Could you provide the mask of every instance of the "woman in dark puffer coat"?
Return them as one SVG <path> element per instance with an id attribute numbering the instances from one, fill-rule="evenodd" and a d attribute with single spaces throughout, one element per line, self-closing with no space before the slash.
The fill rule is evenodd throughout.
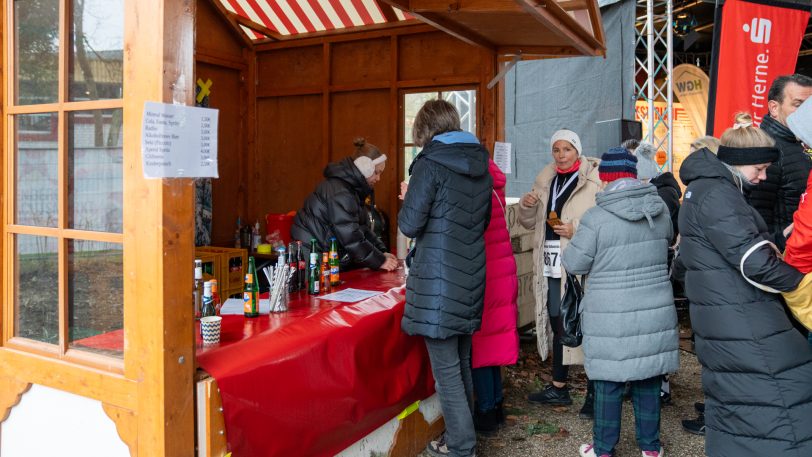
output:
<path id="1" fill-rule="evenodd" d="M 752 125 L 748 115 L 739 116 L 735 128 L 728 129 L 722 137 L 717 157 L 705 148 L 692 154 L 681 165 L 680 178 L 688 185 L 679 216 L 679 225 L 682 238 L 679 261 L 686 267 L 685 283 L 696 344 L 697 355 L 703 367 L 702 382 L 705 395 L 706 452 L 709 457 L 812 457 L 812 353 L 805 339 L 793 327 L 784 311 L 779 297 L 749 283 L 743 276 L 759 284 L 784 292 L 796 290 L 803 277 L 798 271 L 780 260 L 769 246 L 753 247 L 769 238 L 768 227 L 755 209 L 748 205 L 742 193 L 743 189 L 765 179 L 765 169 L 779 157 L 771 139 L 762 131 Z"/>
<path id="2" fill-rule="evenodd" d="M 394 255 L 388 253 L 384 245 L 370 229 L 367 214 L 363 207 L 364 201 L 380 178 L 385 166 L 386 157 L 373 145 L 360 138 L 354 141 L 356 149 L 352 156 L 330 164 L 324 170 L 324 179 L 306 200 L 304 206 L 296 215 L 291 232 L 292 239 L 301 241 L 305 252 L 305 258 L 308 258 L 311 239 L 316 238 L 318 249 L 323 252 L 329 249 L 329 239 L 335 237 L 338 243 L 340 260 L 342 269 L 366 267 L 391 271 L 397 268 L 397 261 Z"/>
<path id="3" fill-rule="evenodd" d="M 484 234 L 491 211 L 492 178 L 488 172 L 489 154 L 470 133 L 460 131 L 459 115 L 453 105 L 443 100 L 427 101 L 416 116 L 413 129 L 414 143 L 423 148 L 410 167 L 411 178 L 408 187 L 404 186 L 403 205 L 398 217 L 399 227 L 403 234 L 416 240 L 415 247 L 409 255 L 410 263 L 402 328 L 407 334 L 424 336 L 427 346 L 446 425 L 445 437 L 430 443 L 427 450 L 433 456 L 467 457 L 475 455 L 476 438 L 473 421 L 473 390 L 471 370 L 472 334 L 480 327 L 485 289 L 485 247 Z"/>

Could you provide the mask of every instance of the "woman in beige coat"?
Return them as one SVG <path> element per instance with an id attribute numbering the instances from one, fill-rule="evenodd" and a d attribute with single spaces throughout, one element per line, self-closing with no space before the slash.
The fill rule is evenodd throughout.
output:
<path id="1" fill-rule="evenodd" d="M 543 390 L 530 395 L 528 400 L 538 403 L 556 405 L 568 405 L 572 403 L 567 384 L 568 378 L 568 364 L 583 364 L 583 354 L 580 349 L 567 348 L 561 344 L 560 335 L 563 329 L 560 319 L 560 304 L 562 295 L 561 278 L 565 278 L 566 274 L 560 260 L 560 256 L 577 229 L 580 219 L 587 210 L 595 205 L 595 197 L 600 188 L 601 183 L 598 173 L 599 159 L 581 157 L 582 147 L 578 135 L 568 130 L 559 130 L 551 137 L 552 162 L 539 173 L 530 192 L 522 197 L 519 207 L 519 223 L 527 229 L 535 230 L 533 255 L 534 263 L 534 288 L 536 300 L 536 322 L 538 349 L 542 360 L 546 360 L 551 339 L 553 350 L 553 382 Z M 592 418 L 592 390 L 590 388 L 580 415 L 585 418 Z"/>

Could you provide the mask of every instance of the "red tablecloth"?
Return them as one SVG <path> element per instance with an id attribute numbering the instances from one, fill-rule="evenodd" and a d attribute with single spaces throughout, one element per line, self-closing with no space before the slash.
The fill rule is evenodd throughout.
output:
<path id="1" fill-rule="evenodd" d="M 435 389 L 423 338 L 406 336 L 399 328 L 405 302 L 403 271 L 385 273 L 362 270 L 342 273 L 343 287 L 386 292 L 358 303 L 348 304 L 319 300 L 300 292 L 292 296 L 288 312 L 250 319 L 239 316 L 223 316 L 220 345 L 211 347 L 198 346 L 197 363 L 217 380 L 222 398 L 228 443 L 235 457 L 268 456 L 333 456 L 391 419 L 413 402 L 429 397 Z"/>

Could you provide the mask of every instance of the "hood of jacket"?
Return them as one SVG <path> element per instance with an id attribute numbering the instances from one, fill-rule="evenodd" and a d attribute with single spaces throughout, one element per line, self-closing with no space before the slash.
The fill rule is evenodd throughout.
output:
<path id="1" fill-rule="evenodd" d="M 493 189 L 497 191 L 504 188 L 506 184 L 506 177 L 497 164 L 491 159 L 489 159 L 489 172 L 493 179 Z"/>
<path id="2" fill-rule="evenodd" d="M 790 143 L 799 143 L 799 141 L 795 134 L 786 126 L 785 126 L 768 114 L 766 114 L 763 119 L 759 127 L 775 139 Z"/>
<path id="3" fill-rule="evenodd" d="M 625 220 L 632 221 L 648 220 L 650 227 L 654 227 L 653 218 L 666 211 L 666 206 L 657 193 L 655 186 L 647 184 L 635 179 L 628 178 L 615 181 L 608 185 L 605 190 L 596 194 L 596 205 Z"/>
<path id="4" fill-rule="evenodd" d="M 682 191 L 681 188 L 674 175 L 670 172 L 665 172 L 656 177 L 651 179 L 650 182 L 652 184 L 658 189 L 665 188 L 673 188 L 676 192 L 679 199 L 682 195 Z"/>
<path id="5" fill-rule="evenodd" d="M 422 150 L 412 165 L 421 159 L 429 160 L 444 166 L 457 173 L 473 177 L 479 177 L 488 173 L 489 165 L 489 153 L 479 142 L 474 135 L 467 132 L 448 132 L 436 136 Z"/>
<path id="6" fill-rule="evenodd" d="M 372 190 L 366 179 L 355 165 L 351 157 L 347 157 L 339 161 L 328 164 L 324 169 L 323 174 L 325 178 L 330 178 L 339 179 L 347 183 L 362 199 L 371 194 Z"/>
<path id="7" fill-rule="evenodd" d="M 718 158 L 718 157 L 706 148 L 703 148 L 689 155 L 683 162 L 680 167 L 679 176 L 683 183 L 687 186 L 693 181 L 702 178 L 721 179 L 725 179 L 738 188 L 731 172 Z"/>

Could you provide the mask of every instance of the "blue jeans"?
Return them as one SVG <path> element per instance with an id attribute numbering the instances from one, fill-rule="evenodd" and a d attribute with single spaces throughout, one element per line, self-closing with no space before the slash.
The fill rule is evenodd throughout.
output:
<path id="1" fill-rule="evenodd" d="M 501 373 L 501 368 L 497 366 L 476 368 L 472 370 L 474 390 L 476 395 L 476 409 L 480 412 L 486 412 L 495 408 L 503 399 L 503 393 Z"/>
<path id="2" fill-rule="evenodd" d="M 451 457 L 469 457 L 475 453 L 476 441 L 476 435 L 473 422 L 473 384 L 471 370 L 471 349 L 472 339 L 470 335 L 452 337 L 445 340 L 425 338 L 432 369 L 436 384 L 436 390 L 439 396 L 443 413 L 446 429 L 446 443 Z"/>

